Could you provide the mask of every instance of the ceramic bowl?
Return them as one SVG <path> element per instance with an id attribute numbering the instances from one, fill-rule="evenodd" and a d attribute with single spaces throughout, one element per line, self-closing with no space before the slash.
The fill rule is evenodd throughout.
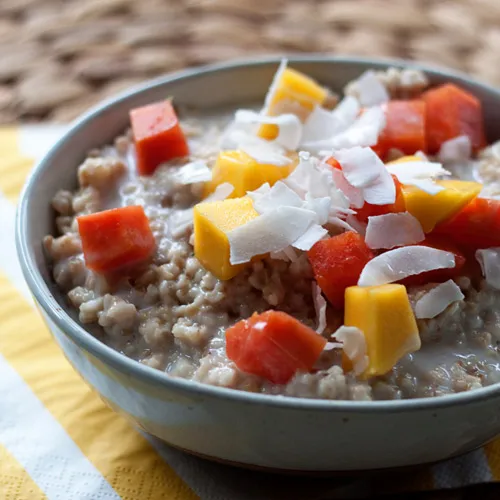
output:
<path id="1" fill-rule="evenodd" d="M 105 102 L 78 119 L 33 171 L 21 197 L 17 222 L 17 247 L 25 277 L 40 311 L 60 347 L 73 366 L 110 406 L 128 418 L 134 425 L 176 447 L 208 458 L 245 466 L 294 471 L 354 471 L 414 465 L 449 458 L 480 446 L 500 433 L 500 384 L 469 392 L 436 398 L 379 402 L 360 402 L 315 400 L 255 394 L 210 386 L 186 380 L 170 378 L 162 372 L 140 364 L 107 347 L 81 326 L 52 280 L 42 250 L 42 237 L 53 230 L 53 215 L 49 202 L 58 189 L 75 187 L 77 167 L 88 150 L 108 143 L 128 126 L 128 110 L 172 95 L 178 104 L 208 110 L 262 100 L 277 66 L 277 57 L 227 63 L 191 70 L 162 77 Z M 382 69 L 392 65 L 403 67 L 411 64 L 399 61 L 314 56 L 290 57 L 290 64 L 335 90 L 341 91 L 345 84 L 369 68 Z M 500 92 L 456 73 L 423 67 L 433 83 L 453 81 L 470 90 L 482 100 L 489 141 L 500 138 Z"/>

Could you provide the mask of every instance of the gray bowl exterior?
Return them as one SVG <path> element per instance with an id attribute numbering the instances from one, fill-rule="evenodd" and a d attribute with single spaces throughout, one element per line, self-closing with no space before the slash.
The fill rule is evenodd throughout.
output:
<path id="1" fill-rule="evenodd" d="M 351 471 L 406 466 L 445 459 L 480 446 L 500 433 L 500 387 L 496 385 L 468 393 L 424 400 L 377 402 L 351 402 L 310 400 L 252 394 L 202 385 L 194 382 L 170 378 L 161 372 L 142 365 L 108 348 L 78 324 L 74 312 L 65 308 L 65 299 L 53 284 L 41 247 L 42 237 L 53 230 L 53 215 L 49 201 L 57 189 L 75 187 L 76 167 L 91 148 L 108 143 L 128 126 L 128 109 L 172 95 L 177 103 L 199 108 L 214 108 L 261 100 L 276 68 L 277 59 L 265 59 L 199 69 L 164 77 L 105 103 L 78 120 L 35 169 L 23 193 L 18 213 L 17 230 L 18 252 L 26 279 L 40 311 L 57 342 L 72 365 L 109 405 L 143 430 L 179 448 L 211 458 L 249 466 L 298 471 Z M 290 57 L 292 65 L 336 90 L 368 68 L 406 64 L 399 62 L 317 57 Z M 490 141 L 500 136 L 495 127 L 500 117 L 500 95 L 495 89 L 472 82 L 460 75 L 425 68 L 434 81 L 456 81 L 470 89 L 483 101 Z"/>

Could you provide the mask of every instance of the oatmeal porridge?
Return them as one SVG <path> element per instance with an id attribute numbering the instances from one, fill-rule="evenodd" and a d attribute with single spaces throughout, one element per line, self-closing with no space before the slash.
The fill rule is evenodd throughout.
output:
<path id="1" fill-rule="evenodd" d="M 425 74 L 415 70 L 368 71 L 346 86 L 343 98 L 281 62 L 261 110 L 240 109 L 228 115 L 178 116 L 170 99 L 130 111 L 131 127 L 111 145 L 90 152 L 77 171 L 78 189 L 58 191 L 52 199 L 57 234 L 46 236 L 43 243 L 54 279 L 83 324 L 101 327 L 104 342 L 123 354 L 169 375 L 218 386 L 273 395 L 350 400 L 373 400 L 430 397 L 480 388 L 500 381 L 500 204 L 500 144 L 486 145 L 480 101 L 453 83 L 430 88 Z"/>

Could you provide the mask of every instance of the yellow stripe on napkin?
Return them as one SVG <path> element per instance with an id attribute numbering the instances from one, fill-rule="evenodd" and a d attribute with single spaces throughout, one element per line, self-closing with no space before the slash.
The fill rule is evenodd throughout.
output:
<path id="1" fill-rule="evenodd" d="M 0 490 L 0 498 L 3 500 L 46 500 L 46 496 L 42 492 L 24 469 L 8 451 L 0 444 L 0 469 L 1 473 Z"/>
<path id="2" fill-rule="evenodd" d="M 173 500 L 191 500 L 197 497 L 154 450 L 149 443 L 120 416 L 108 408 L 82 380 L 69 364 L 51 337 L 45 325 L 39 316 L 17 292 L 7 279 L 0 273 L 0 322 L 2 333 L 0 337 L 0 351 L 15 370 L 25 381 L 48 410 L 59 422 L 76 444 L 124 500 L 158 500 L 167 498 Z"/>

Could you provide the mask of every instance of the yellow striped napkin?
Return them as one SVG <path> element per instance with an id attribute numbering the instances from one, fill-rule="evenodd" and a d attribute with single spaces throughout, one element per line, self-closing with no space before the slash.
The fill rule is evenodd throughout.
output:
<path id="1" fill-rule="evenodd" d="M 500 439 L 463 457 L 408 473 L 396 473 L 346 481 L 336 479 L 284 478 L 230 468 L 185 455 L 135 430 L 120 416 L 111 411 L 73 370 L 53 341 L 34 307 L 17 262 L 14 244 L 15 205 L 25 179 L 34 162 L 39 159 L 63 131 L 64 127 L 44 125 L 0 128 L 0 500 L 76 499 L 107 500 L 115 499 L 134 500 L 176 499 L 189 500 L 199 497 L 206 499 L 322 498 L 346 498 L 359 491 L 380 493 L 407 490 L 455 487 L 478 482 L 500 480 Z"/>

